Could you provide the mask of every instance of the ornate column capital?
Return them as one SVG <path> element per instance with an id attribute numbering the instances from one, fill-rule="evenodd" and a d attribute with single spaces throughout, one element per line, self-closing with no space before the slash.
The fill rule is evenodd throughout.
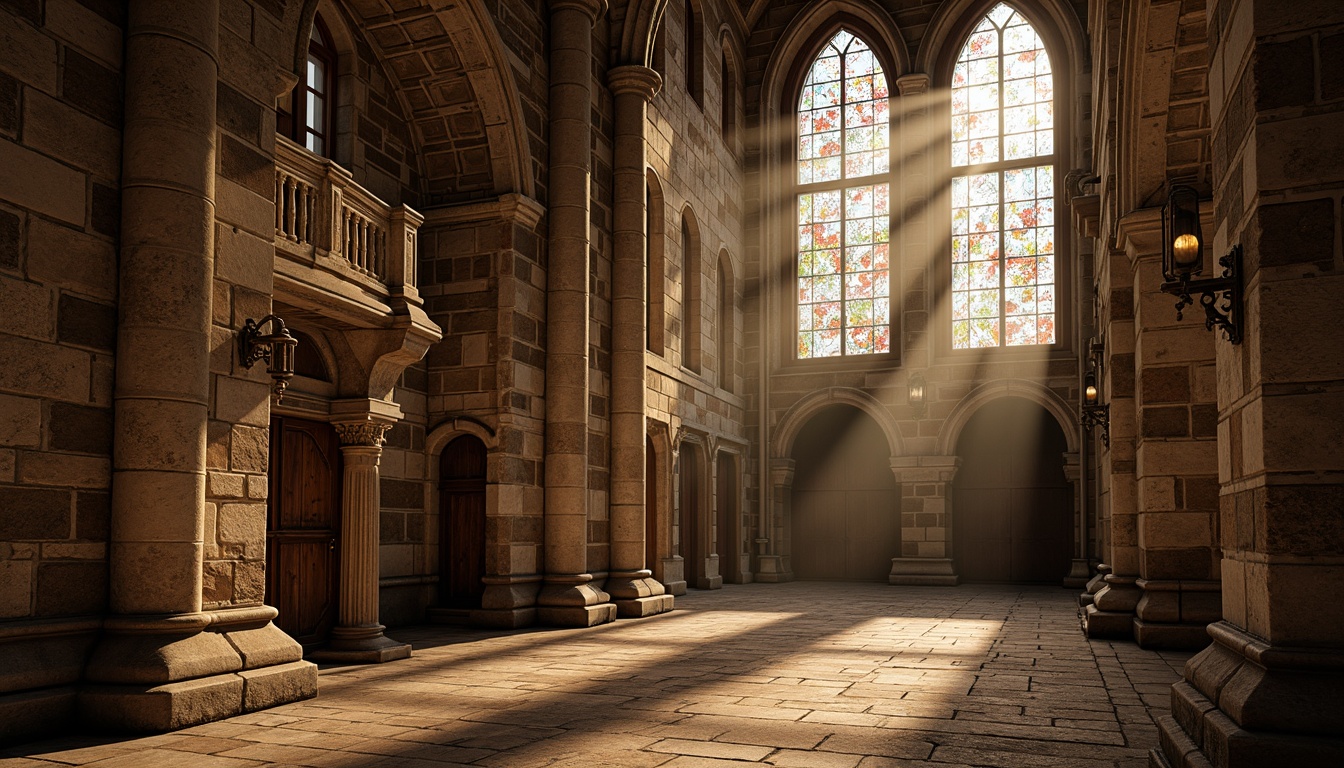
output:
<path id="1" fill-rule="evenodd" d="M 343 423 L 333 423 L 341 446 L 364 446 L 379 447 L 384 444 L 386 431 L 391 428 L 392 424 L 371 421 L 367 422 Z"/>
<path id="2" fill-rule="evenodd" d="M 646 102 L 651 100 L 659 91 L 663 84 L 663 79 L 656 71 L 646 66 L 635 64 L 628 64 L 612 68 L 608 73 L 608 84 L 614 95 L 633 94 L 642 96 Z"/>
<path id="3" fill-rule="evenodd" d="M 923 73 L 913 73 L 900 76 L 894 81 L 901 96 L 909 96 L 927 93 L 929 89 L 931 80 L 930 75 Z"/>
<path id="4" fill-rule="evenodd" d="M 591 23 L 595 23 L 608 8 L 607 0 L 552 0 L 547 4 L 552 15 L 564 10 L 577 10 L 587 15 Z"/>
<path id="5" fill-rule="evenodd" d="M 399 421 L 402 414 L 400 407 L 394 402 L 374 399 L 352 399 L 333 401 L 331 408 L 331 422 L 342 446 L 360 446 L 381 447 L 385 441 L 386 431 Z"/>

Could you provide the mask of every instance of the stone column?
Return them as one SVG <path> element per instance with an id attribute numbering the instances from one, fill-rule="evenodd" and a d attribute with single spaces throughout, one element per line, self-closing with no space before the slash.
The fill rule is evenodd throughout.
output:
<path id="1" fill-rule="evenodd" d="M 790 547 L 791 496 L 795 470 L 795 460 L 788 458 L 778 458 L 770 460 L 771 502 L 763 527 L 769 539 L 765 551 L 758 559 L 759 572 L 755 576 L 757 581 L 772 583 L 788 582 L 793 579 L 789 557 Z"/>
<path id="2" fill-rule="evenodd" d="M 1133 276 L 1123 251 L 1112 250 L 1103 261 L 1110 268 L 1096 276 L 1101 305 L 1100 330 L 1104 337 L 1105 357 L 1102 373 L 1102 392 L 1110 407 L 1110 445 L 1100 451 L 1098 475 L 1099 519 L 1105 528 L 1102 532 L 1104 566 L 1098 568 L 1102 584 L 1084 609 L 1083 628 L 1089 638 L 1132 638 L 1134 610 L 1142 594 L 1136 584 L 1139 572 L 1135 468 L 1135 410 L 1134 406 L 1135 348 Z"/>
<path id="3" fill-rule="evenodd" d="M 612 69 L 607 77 L 615 99 L 615 123 L 613 313 L 611 464 L 611 571 L 606 586 L 622 617 L 641 617 L 669 611 L 674 600 L 653 577 L 645 558 L 646 326 L 646 168 L 645 149 L 646 107 L 661 85 L 661 76 L 645 66 L 627 65 Z"/>
<path id="4" fill-rule="evenodd" d="M 399 420 L 401 413 L 397 404 L 379 400 L 352 400 L 332 403 L 333 423 L 341 445 L 343 468 L 341 511 L 338 618 L 328 647 L 312 655 L 317 660 L 353 663 L 379 663 L 410 657 L 411 646 L 385 637 L 379 618 L 379 585 L 380 505 L 379 466 L 386 431 Z"/>
<path id="5" fill-rule="evenodd" d="M 1207 628 L 1213 643 L 1186 663 L 1182 681 L 1173 687 L 1170 716 L 1157 717 L 1161 747 L 1150 755 L 1154 766 L 1335 766 L 1344 752 L 1344 578 L 1344 454 L 1339 445 L 1340 424 L 1344 422 L 1344 362 L 1337 330 L 1344 324 L 1344 252 L 1338 239 L 1344 178 L 1340 67 L 1335 36 L 1344 19 L 1344 4 L 1214 0 L 1208 4 L 1213 201 L 1203 203 L 1217 218 L 1204 232 L 1215 258 L 1241 245 L 1245 292 L 1240 345 L 1216 336 L 1222 604 L 1222 619 Z"/>
<path id="6" fill-rule="evenodd" d="M 98 728 L 125 730 L 170 730 L 316 694 L 316 667 L 301 660 L 301 648 L 271 624 L 275 609 L 257 605 L 202 613 L 202 569 L 215 211 L 215 109 L 218 74 L 218 1 L 145 0 L 130 5 L 126 34 L 118 347 L 114 401 L 113 487 L 110 540 L 110 614 L 88 664 L 79 706 L 85 719 Z"/>
<path id="7" fill-rule="evenodd" d="M 1135 291 L 1135 410 L 1138 420 L 1134 428 L 1137 538 L 1140 559 L 1136 587 L 1143 593 L 1135 607 L 1133 635 L 1142 648 L 1202 649 L 1209 641 L 1204 627 L 1220 618 L 1217 540 L 1217 471 L 1214 336 L 1205 329 L 1201 310 L 1190 311 L 1178 321 L 1171 296 L 1161 292 L 1161 210 L 1147 208 L 1124 217 L 1119 243 L 1126 249 Z M 1212 228 L 1212 210 L 1206 210 L 1205 232 Z"/>
<path id="8" fill-rule="evenodd" d="M 951 547 L 952 513 L 948 491 L 960 463 L 958 456 L 909 456 L 891 458 L 891 467 L 901 494 L 901 552 L 893 557 L 889 583 L 895 585 L 927 585 L 956 586 L 959 578 L 955 571 Z"/>
<path id="9" fill-rule="evenodd" d="M 606 0 L 554 0 L 550 1 L 550 131 L 549 248 L 547 312 L 544 557 L 546 574 L 537 600 L 539 621 L 560 626 L 591 626 L 615 619 L 617 608 L 587 571 L 589 277 L 591 152 L 592 36 L 594 22 L 606 10 Z"/>
<path id="10" fill-rule="evenodd" d="M 1064 474 L 1073 489 L 1075 530 L 1074 543 L 1074 555 L 1069 573 L 1062 582 L 1066 588 L 1083 588 L 1091 576 L 1091 568 L 1088 556 L 1088 522 L 1086 515 L 1088 506 L 1084 495 L 1087 491 L 1080 451 L 1064 453 Z"/>

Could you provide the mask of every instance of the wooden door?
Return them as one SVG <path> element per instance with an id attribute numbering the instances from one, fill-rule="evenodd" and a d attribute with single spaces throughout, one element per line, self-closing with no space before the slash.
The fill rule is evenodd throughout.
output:
<path id="1" fill-rule="evenodd" d="M 443 606 L 461 608 L 478 608 L 484 591 L 486 536 L 486 447 L 477 437 L 465 435 L 453 440 L 442 452 L 439 466 L 440 520 L 440 601 Z"/>
<path id="2" fill-rule="evenodd" d="M 1058 583 L 1068 574 L 1072 553 L 1072 489 L 1063 472 L 1064 437 L 1056 421 L 1039 406 L 1018 398 L 1005 398 L 986 405 L 966 425 L 958 442 L 958 454 L 962 459 L 952 490 L 953 548 L 959 576 L 967 582 Z"/>
<path id="3" fill-rule="evenodd" d="M 871 418 L 850 406 L 835 406 L 819 413 L 801 430 L 794 443 L 795 475 L 791 502 L 792 532 L 791 554 L 793 571 L 798 579 L 868 581 L 887 581 L 891 568 L 891 559 L 900 555 L 900 496 L 890 465 L 890 451 L 885 435 Z"/>
<path id="4" fill-rule="evenodd" d="M 719 453 L 716 470 L 716 511 L 717 515 L 716 536 L 716 551 L 719 556 L 720 572 L 726 582 L 741 583 L 741 524 L 738 501 L 738 485 L 736 473 L 736 461 L 730 453 Z"/>
<path id="5" fill-rule="evenodd" d="M 680 553 L 684 560 L 685 576 L 688 586 L 698 587 L 705 574 L 705 552 L 701 539 L 701 508 L 700 504 L 702 473 L 700 454 L 694 445 L 684 444 L 680 456 L 679 520 L 680 524 L 679 539 Z"/>
<path id="6" fill-rule="evenodd" d="M 339 444 L 334 430 L 329 424 L 288 417 L 273 417 L 271 427 L 268 515 L 267 602 L 280 612 L 274 623 L 307 649 L 324 643 L 336 618 L 339 593 L 338 566 L 341 483 L 341 460 Z"/>

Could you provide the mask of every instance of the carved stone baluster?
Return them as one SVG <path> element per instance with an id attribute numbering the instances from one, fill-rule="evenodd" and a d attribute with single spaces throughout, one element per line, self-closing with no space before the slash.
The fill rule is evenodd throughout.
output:
<path id="1" fill-rule="evenodd" d="M 277 170 L 275 177 L 275 228 L 277 234 L 283 234 L 283 172 Z"/>
<path id="2" fill-rule="evenodd" d="M 298 239 L 295 237 L 296 213 L 293 197 L 297 183 L 296 179 L 291 176 L 287 176 L 285 183 L 285 196 L 284 194 L 286 208 L 285 219 L 285 231 L 286 237 L 292 241 Z"/>

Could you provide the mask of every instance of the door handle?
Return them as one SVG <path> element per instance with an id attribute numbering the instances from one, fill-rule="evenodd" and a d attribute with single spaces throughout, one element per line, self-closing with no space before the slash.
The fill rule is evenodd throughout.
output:
<path id="1" fill-rule="evenodd" d="M 329 544 L 328 549 L 333 552 L 336 550 L 337 540 L 333 538 L 329 540 Z"/>

